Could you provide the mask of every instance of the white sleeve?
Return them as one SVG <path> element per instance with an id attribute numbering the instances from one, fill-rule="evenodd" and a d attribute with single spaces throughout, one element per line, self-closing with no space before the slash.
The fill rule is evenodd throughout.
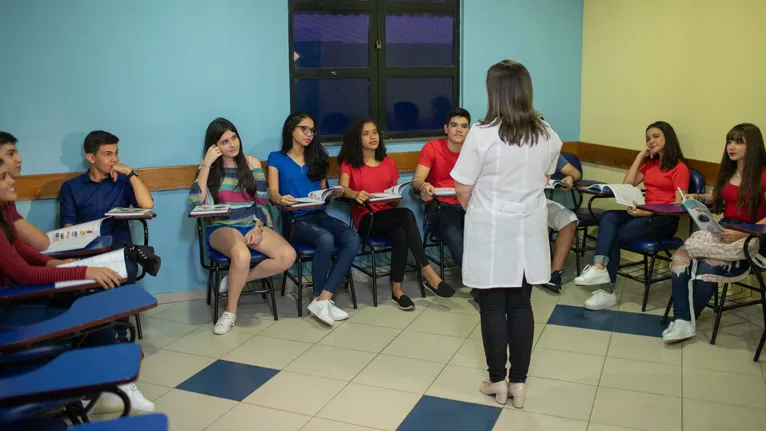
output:
<path id="1" fill-rule="evenodd" d="M 550 137 L 548 140 L 548 144 L 550 149 L 550 162 L 546 174 L 551 175 L 555 174 L 561 150 L 563 143 L 560 138 L 557 134 L 552 128 L 548 128 L 548 130 Z"/>
<path id="2" fill-rule="evenodd" d="M 465 185 L 474 185 L 481 171 L 483 156 L 484 151 L 480 147 L 479 142 L 480 140 L 479 131 L 475 129 L 478 126 L 474 126 L 469 132 L 466 138 L 455 166 L 451 172 L 451 177 L 456 181 Z"/>

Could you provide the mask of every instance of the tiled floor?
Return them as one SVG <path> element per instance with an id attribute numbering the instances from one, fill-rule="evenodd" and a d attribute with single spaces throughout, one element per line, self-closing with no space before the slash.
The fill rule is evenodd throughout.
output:
<path id="1" fill-rule="evenodd" d="M 713 315 L 707 312 L 699 322 L 699 339 L 667 348 L 658 336 L 663 328 L 659 323 L 670 288 L 666 285 L 653 288 L 648 312 L 639 314 L 642 287 L 622 279 L 618 285 L 621 303 L 611 311 L 589 312 L 580 307 L 589 291 L 568 283 L 560 296 L 535 287 L 532 300 L 535 313 L 535 345 L 528 382 L 527 404 L 523 410 L 500 406 L 477 390 L 486 373 L 477 308 L 464 289 L 452 299 L 416 298 L 417 310 L 407 313 L 394 308 L 383 295 L 379 307 L 373 308 L 368 284 L 357 282 L 359 309 L 352 311 L 350 319 L 329 329 L 310 317 L 298 318 L 293 295 L 278 298 L 280 320 L 275 322 L 261 297 L 243 298 L 236 327 L 226 336 L 213 335 L 210 308 L 202 301 L 164 304 L 144 316 L 144 359 L 138 385 L 156 403 L 157 410 L 168 414 L 172 430 L 302 430 L 306 431 L 347 430 L 525 430 L 588 431 L 663 430 L 687 431 L 761 429 L 766 421 L 766 362 L 752 363 L 753 347 L 763 328 L 761 309 L 753 307 L 725 314 L 717 345 L 708 345 Z M 336 303 L 349 310 L 348 294 L 339 292 Z M 416 284 L 409 283 L 405 288 L 416 297 Z"/>

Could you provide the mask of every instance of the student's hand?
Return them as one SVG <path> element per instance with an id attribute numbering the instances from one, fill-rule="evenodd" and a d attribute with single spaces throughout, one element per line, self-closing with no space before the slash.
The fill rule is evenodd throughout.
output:
<path id="1" fill-rule="evenodd" d="M 263 237 L 262 233 L 263 227 L 257 225 L 252 229 L 245 235 L 245 239 L 246 243 L 249 247 L 252 246 L 257 246 L 262 241 Z"/>
<path id="2" fill-rule="evenodd" d="M 290 195 L 282 195 L 279 201 L 279 205 L 286 206 L 291 206 L 297 203 L 296 199 Z"/>
<path id="3" fill-rule="evenodd" d="M 108 268 L 102 267 L 88 267 L 86 270 L 86 279 L 95 281 L 105 289 L 113 288 L 119 286 L 122 281 L 119 275 L 114 271 Z"/>
<path id="4" fill-rule="evenodd" d="M 631 216 L 636 217 L 648 217 L 652 214 L 650 212 L 643 210 L 637 209 L 638 205 L 636 201 L 632 201 L 634 206 L 628 207 L 627 211 Z"/>
<path id="5" fill-rule="evenodd" d="M 210 166 L 220 157 L 221 157 L 222 153 L 220 149 L 217 145 L 212 145 L 208 150 L 203 160 L 203 164 Z"/>
<path id="6" fill-rule="evenodd" d="M 365 191 L 358 191 L 356 195 L 355 199 L 359 204 L 363 204 L 369 200 L 372 196 L 371 194 Z"/>
<path id="7" fill-rule="evenodd" d="M 638 156 L 640 159 L 649 158 L 649 159 L 653 158 L 655 154 L 654 155 L 648 147 L 649 146 L 644 146 L 644 147 L 640 152 Z"/>
<path id="8" fill-rule="evenodd" d="M 121 163 L 116 163 L 112 169 L 111 175 L 113 180 L 116 181 L 119 173 L 120 174 L 127 175 L 131 173 L 133 169 L 130 167 Z"/>
<path id="9" fill-rule="evenodd" d="M 428 202 L 432 200 L 434 195 L 435 189 L 430 183 L 425 183 L 421 186 L 420 193 L 421 197 L 423 201 Z"/>
<path id="10" fill-rule="evenodd" d="M 746 238 L 748 234 L 737 231 L 730 229 L 724 228 L 721 234 L 721 237 L 724 243 L 732 243 L 741 239 Z"/>
<path id="11" fill-rule="evenodd" d="M 568 187 L 562 187 L 562 190 L 566 192 L 567 192 L 572 188 L 570 187 L 574 184 L 574 180 L 572 176 L 570 175 L 568 175 L 561 180 L 561 181 L 569 185 Z"/>

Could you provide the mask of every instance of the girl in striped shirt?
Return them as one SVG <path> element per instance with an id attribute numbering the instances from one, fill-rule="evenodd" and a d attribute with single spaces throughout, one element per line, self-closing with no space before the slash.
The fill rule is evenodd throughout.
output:
<path id="1" fill-rule="evenodd" d="M 229 216 L 212 218 L 206 233 L 208 246 L 231 259 L 229 274 L 222 280 L 219 291 L 229 291 L 226 309 L 214 327 L 214 334 L 226 334 L 235 325 L 238 299 L 247 282 L 281 273 L 292 266 L 296 257 L 294 249 L 278 234 L 272 230 L 273 226 L 268 210 L 268 186 L 259 160 L 243 153 L 238 132 L 234 124 L 224 118 L 216 118 L 207 128 L 204 146 L 205 155 L 191 189 L 190 198 L 194 205 L 213 204 L 229 204 L 232 210 Z M 250 269 L 251 249 L 263 254 L 268 258 Z"/>

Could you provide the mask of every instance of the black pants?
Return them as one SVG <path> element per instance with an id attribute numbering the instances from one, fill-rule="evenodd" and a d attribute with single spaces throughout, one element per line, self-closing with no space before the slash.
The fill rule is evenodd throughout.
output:
<path id="1" fill-rule="evenodd" d="M 533 342 L 534 330 L 533 312 L 531 306 L 531 286 L 524 278 L 522 288 L 504 288 L 478 289 L 481 321 L 482 336 L 490 380 L 494 382 L 505 381 L 507 359 L 506 348 L 510 347 L 510 366 L 509 379 L 511 383 L 525 383 L 529 367 Z"/>
<path id="2" fill-rule="evenodd" d="M 422 267 L 429 265 L 426 257 L 415 217 L 410 208 L 398 207 L 375 212 L 374 217 L 374 222 L 370 230 L 370 235 L 389 235 L 392 241 L 391 264 L 391 273 L 390 278 L 392 282 L 399 283 L 403 282 L 408 255 L 408 250 L 412 252 L 417 262 Z M 359 222 L 358 231 L 360 236 L 364 237 L 370 227 L 371 214 L 365 214 Z"/>
<path id="3" fill-rule="evenodd" d="M 456 262 L 458 266 L 462 266 L 464 235 L 464 227 L 466 211 L 459 205 L 441 204 L 438 225 L 436 222 L 436 204 L 426 206 L 426 215 L 431 223 L 435 224 L 436 231 L 446 244 L 454 261 Z"/>

